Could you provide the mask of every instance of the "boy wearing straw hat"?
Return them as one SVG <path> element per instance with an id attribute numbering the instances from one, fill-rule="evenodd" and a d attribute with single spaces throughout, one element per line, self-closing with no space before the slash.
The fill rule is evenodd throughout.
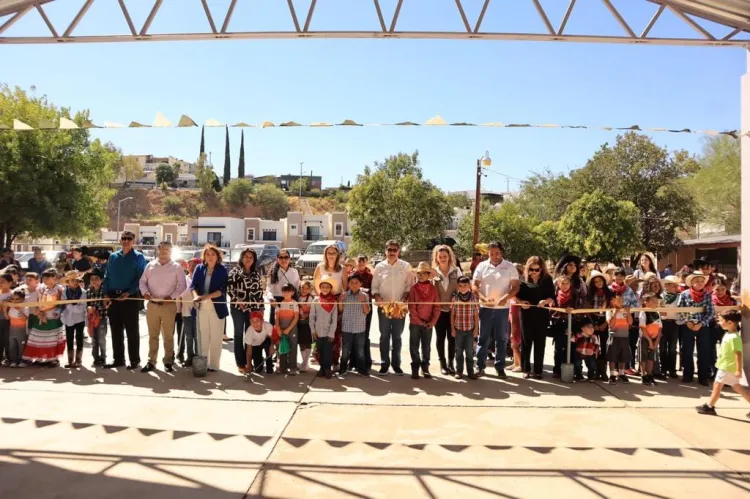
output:
<path id="1" fill-rule="evenodd" d="M 693 382 L 694 370 L 693 354 L 697 343 L 698 357 L 698 378 L 700 385 L 709 386 L 709 379 L 711 372 L 712 350 L 711 336 L 709 327 L 715 313 L 711 295 L 705 288 L 707 277 L 699 272 L 694 272 L 686 277 L 687 290 L 681 293 L 677 307 L 682 308 L 690 308 L 694 307 L 701 308 L 702 312 L 695 312 L 681 313 L 679 321 L 681 322 L 680 333 L 682 340 L 681 358 L 683 366 L 683 382 L 688 383 Z"/>
<path id="2" fill-rule="evenodd" d="M 421 366 L 424 378 L 432 378 L 429 370 L 431 342 L 433 329 L 439 317 L 441 308 L 439 301 L 439 294 L 432 281 L 436 276 L 436 271 L 426 262 L 420 262 L 416 270 L 418 281 L 410 290 L 408 299 L 410 319 L 410 347 L 412 375 L 412 379 L 419 379 L 419 370 Z M 421 359 L 420 356 L 420 343 L 421 345 Z"/>

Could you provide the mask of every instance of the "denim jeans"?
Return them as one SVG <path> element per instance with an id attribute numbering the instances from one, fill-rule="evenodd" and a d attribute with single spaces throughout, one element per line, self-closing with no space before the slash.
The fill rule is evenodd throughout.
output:
<path id="1" fill-rule="evenodd" d="M 710 328 L 702 326 L 698 332 L 692 331 L 685 325 L 679 327 L 682 340 L 682 347 L 681 356 L 683 368 L 683 379 L 687 382 L 693 381 L 695 364 L 693 357 L 697 343 L 698 380 L 702 382 L 708 382 L 711 372 L 711 364 L 712 356 L 711 349 L 712 345 L 711 340 L 711 332 Z"/>
<path id="2" fill-rule="evenodd" d="M 663 324 L 662 335 L 659 346 L 661 370 L 662 374 L 677 374 L 676 362 L 678 339 L 680 332 L 680 328 L 674 320 L 663 320 Z"/>
<path id="3" fill-rule="evenodd" d="M 464 366 L 464 355 L 466 362 L 466 374 L 469 375 L 473 374 L 473 331 L 456 331 L 455 344 L 456 373 L 462 374 Z"/>
<path id="4" fill-rule="evenodd" d="M 268 373 L 273 373 L 273 356 L 270 355 L 271 342 L 270 338 L 266 338 L 261 345 L 251 347 L 251 352 L 253 363 L 253 368 L 256 373 L 262 373 L 265 361 L 266 371 Z"/>
<path id="5" fill-rule="evenodd" d="M 230 309 L 234 333 L 234 339 L 233 343 L 235 360 L 238 367 L 245 367 L 246 363 L 246 355 L 244 339 L 244 334 L 249 326 L 249 312 L 242 311 L 233 306 Z"/>
<path id="6" fill-rule="evenodd" d="M 343 333 L 342 348 L 342 352 L 339 372 L 345 372 L 348 365 L 354 365 L 359 372 L 363 372 L 366 370 L 365 351 L 365 332 L 359 333 L 347 333 Z"/>
<path id="7" fill-rule="evenodd" d="M 316 347 L 319 354 L 320 373 L 325 373 L 331 370 L 332 363 L 333 347 L 332 338 L 324 337 L 319 337 L 316 341 Z"/>
<path id="8" fill-rule="evenodd" d="M 421 368 L 428 371 L 430 360 L 430 355 L 431 343 L 433 328 L 419 325 L 410 325 L 410 339 L 409 341 L 412 370 Z M 420 346 L 421 348 L 421 359 L 420 356 Z"/>
<path id="9" fill-rule="evenodd" d="M 92 355 L 95 361 L 104 362 L 106 361 L 106 338 L 108 325 L 107 316 L 101 318 L 98 326 L 92 339 Z"/>
<path id="10" fill-rule="evenodd" d="M 405 326 L 405 319 L 388 319 L 380 308 L 378 312 L 380 335 L 380 347 L 381 363 L 386 369 L 392 365 L 394 368 L 400 368 L 401 362 L 402 332 Z"/>
<path id="11" fill-rule="evenodd" d="M 191 315 L 183 316 L 182 327 L 182 332 L 186 346 L 187 360 L 191 361 L 196 354 L 197 349 L 196 330 L 196 325 L 195 318 Z"/>
<path id="12" fill-rule="evenodd" d="M 364 352 L 365 364 L 366 370 L 370 370 L 372 366 L 371 350 L 370 333 L 371 325 L 373 314 L 373 310 L 372 303 L 370 303 L 370 311 L 366 317 L 366 326 L 364 344 Z"/>
<path id="13" fill-rule="evenodd" d="M 484 370 L 486 365 L 489 343 L 491 338 L 494 338 L 495 346 L 495 368 L 499 370 L 504 369 L 505 365 L 506 348 L 509 328 L 509 309 L 494 309 L 482 307 L 479 312 L 480 324 L 480 332 L 477 353 L 477 366 L 479 370 Z"/>
<path id="14" fill-rule="evenodd" d="M 589 379 L 594 379 L 597 375 L 597 371 L 596 358 L 592 355 L 587 356 L 583 357 L 580 355 L 576 355 L 575 363 L 574 368 L 574 372 L 576 376 L 583 376 L 583 364 L 585 363 L 587 370 L 587 375 Z"/>

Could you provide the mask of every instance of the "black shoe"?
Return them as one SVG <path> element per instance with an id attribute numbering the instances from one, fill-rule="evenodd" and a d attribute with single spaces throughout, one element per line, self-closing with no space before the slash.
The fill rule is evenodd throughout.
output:
<path id="1" fill-rule="evenodd" d="M 535 374 L 533 375 L 534 379 L 538 380 L 542 380 L 543 379 L 543 375 L 541 373 L 539 374 Z"/>
<path id="2" fill-rule="evenodd" d="M 393 369 L 394 373 L 398 376 L 402 376 L 404 374 L 403 370 L 399 367 L 393 367 Z"/>
<path id="3" fill-rule="evenodd" d="M 609 384 L 613 385 L 617 384 L 617 377 L 613 375 L 612 374 L 609 378 Z"/>
<path id="4" fill-rule="evenodd" d="M 184 365 L 186 367 L 192 367 L 193 362 L 192 359 L 187 359 Z M 256 371 L 257 373 L 257 370 Z"/>
<path id="5" fill-rule="evenodd" d="M 423 373 L 423 377 L 427 379 L 431 379 L 432 377 L 431 373 L 430 373 L 428 368 L 423 368 L 422 371 Z"/>
<path id="6" fill-rule="evenodd" d="M 705 415 L 716 415 L 716 412 L 714 407 L 710 407 L 708 404 L 704 404 L 701 406 L 696 407 L 696 411 L 700 414 Z"/>
<path id="7" fill-rule="evenodd" d="M 338 376 L 340 377 L 344 377 L 347 373 L 347 371 L 342 369 L 341 368 L 338 372 Z"/>
<path id="8" fill-rule="evenodd" d="M 486 373 L 484 369 L 481 369 L 477 371 L 476 374 L 477 377 L 483 377 L 487 374 Z"/>
<path id="9" fill-rule="evenodd" d="M 125 367 L 125 363 L 124 362 L 118 363 L 120 362 L 112 362 L 114 363 L 106 364 L 103 366 L 108 369 L 109 369 Z"/>
<path id="10" fill-rule="evenodd" d="M 139 363 L 134 363 L 136 362 L 132 363 L 127 367 L 130 370 L 135 370 L 139 368 Z"/>
<path id="11" fill-rule="evenodd" d="M 172 364 L 165 364 L 165 366 L 164 367 L 166 372 L 174 372 L 174 368 Z"/>
<path id="12" fill-rule="evenodd" d="M 498 369 L 496 370 L 497 374 L 497 377 L 500 379 L 505 379 L 507 378 L 507 374 L 506 374 L 504 369 Z"/>
<path id="13" fill-rule="evenodd" d="M 532 374 L 527 372 L 523 374 L 523 379 L 530 379 L 534 376 Z"/>
<path id="14" fill-rule="evenodd" d="M 152 363 L 148 362 L 140 371 L 142 373 L 146 373 L 151 372 L 154 368 L 155 367 Z M 132 369 L 134 368 L 130 367 L 128 368 Z"/>
<path id="15" fill-rule="evenodd" d="M 644 375 L 642 378 L 642 384 L 645 385 L 650 385 L 651 383 L 648 375 Z"/>
<path id="16" fill-rule="evenodd" d="M 441 374 L 444 375 L 448 375 L 451 373 L 449 372 L 447 364 L 445 360 L 441 359 L 440 362 L 441 370 Z"/>
<path id="17" fill-rule="evenodd" d="M 584 376 L 581 374 L 577 374 L 576 376 L 575 374 L 573 380 L 576 381 L 582 381 L 584 380 Z"/>
<path id="18" fill-rule="evenodd" d="M 626 374 L 622 374 L 620 375 L 619 376 L 619 380 L 624 383 L 629 383 L 629 379 Z"/>
<path id="19" fill-rule="evenodd" d="M 411 378 L 416 380 L 420 378 L 419 373 L 419 368 L 412 368 L 412 373 Z"/>
<path id="20" fill-rule="evenodd" d="M 379 375 L 382 376 L 387 376 L 388 374 L 388 370 L 389 370 L 388 366 L 384 365 L 383 365 L 378 372 Z"/>
<path id="21" fill-rule="evenodd" d="M 678 376 L 676 372 L 672 372 L 669 374 L 669 378 L 674 379 L 678 378 Z"/>
<path id="22" fill-rule="evenodd" d="M 368 377 L 370 376 L 370 372 L 366 370 L 362 370 L 357 372 L 364 377 Z"/>
<path id="23" fill-rule="evenodd" d="M 272 365 L 271 367 L 266 367 L 266 374 L 272 374 L 274 373 L 274 369 Z"/>
<path id="24" fill-rule="evenodd" d="M 699 380 L 699 384 L 703 386 L 708 387 L 710 384 L 708 380 Z"/>

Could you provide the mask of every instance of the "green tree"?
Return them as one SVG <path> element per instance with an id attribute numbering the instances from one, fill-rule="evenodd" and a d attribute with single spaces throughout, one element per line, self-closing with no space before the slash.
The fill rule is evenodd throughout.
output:
<path id="1" fill-rule="evenodd" d="M 538 249 L 538 256 L 556 261 L 566 253 L 566 248 L 560 238 L 559 226 L 559 222 L 548 220 L 537 224 L 533 229 L 533 233 L 537 241 Z"/>
<path id="2" fill-rule="evenodd" d="M 239 155 L 238 176 L 239 179 L 245 179 L 245 162 L 244 139 L 244 129 L 241 132 L 241 142 Z"/>
<path id="3" fill-rule="evenodd" d="M 182 214 L 183 208 L 183 204 L 182 200 L 178 197 L 173 195 L 168 195 L 163 198 L 162 203 L 163 209 L 166 214 L 171 215 L 178 215 Z"/>
<path id="4" fill-rule="evenodd" d="M 556 174 L 548 169 L 541 172 L 534 173 L 522 182 L 520 195 L 518 199 L 525 213 L 540 220 L 547 221 L 556 221 L 563 215 L 566 209 L 580 194 L 573 184 L 569 176 L 562 174 Z"/>
<path id="5" fill-rule="evenodd" d="M 125 183 L 143 178 L 145 175 L 144 169 L 136 158 L 132 157 L 121 156 L 116 167 L 116 170 L 123 179 Z"/>
<path id="6" fill-rule="evenodd" d="M 274 220 L 278 220 L 287 214 L 289 206 L 288 199 L 284 192 L 279 188 L 270 184 L 262 184 L 255 187 L 253 198 L 255 205 L 259 206 L 263 217 Z"/>
<path id="7" fill-rule="evenodd" d="M 215 195 L 216 191 L 214 183 L 216 176 L 214 172 L 206 162 L 206 154 L 200 154 L 196 162 L 195 172 L 199 188 L 204 198 L 209 198 Z"/>
<path id="8" fill-rule="evenodd" d="M 337 190 L 334 196 L 335 206 L 336 211 L 345 211 L 347 210 L 349 195 L 349 191 L 341 190 Z"/>
<path id="9" fill-rule="evenodd" d="M 176 180 L 177 176 L 174 169 L 170 165 L 166 164 L 159 164 L 155 171 L 156 183 L 160 184 L 164 183 L 172 185 Z"/>
<path id="10" fill-rule="evenodd" d="M 310 191 L 310 179 L 306 177 L 302 177 L 304 178 L 299 178 L 290 183 L 288 191 L 290 195 L 301 192 L 305 193 Z"/>
<path id="11" fill-rule="evenodd" d="M 700 167 L 696 173 L 686 181 L 688 187 L 694 194 L 702 211 L 705 221 L 724 226 L 726 231 L 731 234 L 738 234 L 741 229 L 741 172 L 740 141 L 727 136 L 711 137 L 705 142 L 702 154 L 699 161 Z"/>
<path id="12" fill-rule="evenodd" d="M 348 201 L 349 215 L 355 224 L 353 228 L 353 238 L 360 248 L 364 248 L 371 252 L 382 251 L 385 244 L 389 239 L 395 239 L 414 249 L 423 249 L 431 239 L 442 237 L 452 214 L 452 209 L 444 193 L 428 181 L 423 179 L 417 152 L 410 155 L 401 153 L 374 164 L 374 169 L 366 167 L 364 173 L 358 176 L 355 186 L 350 192 Z"/>
<path id="13" fill-rule="evenodd" d="M 539 246 L 537 238 L 534 233 L 534 228 L 539 222 L 532 217 L 525 216 L 521 207 L 518 203 L 511 201 L 506 201 L 498 207 L 492 207 L 486 201 L 482 204 L 479 221 L 479 238 L 481 242 L 500 241 L 505 249 L 505 257 L 511 261 L 524 263 L 529 256 L 539 255 Z M 462 254 L 471 255 L 473 251 L 473 237 L 474 219 L 473 215 L 467 215 L 461 219 L 457 233 L 457 237 Z"/>
<path id="14" fill-rule="evenodd" d="M 253 193 L 254 189 L 253 183 L 249 180 L 245 179 L 238 179 L 233 181 L 222 191 L 221 196 L 224 202 L 228 205 L 235 208 L 243 207 L 249 203 L 251 194 Z"/>
<path id="15" fill-rule="evenodd" d="M 225 140 L 225 156 L 224 161 L 223 182 L 223 186 L 227 186 L 229 184 L 231 177 L 231 167 L 230 144 L 228 130 L 228 126 L 225 126 L 226 135 Z"/>
<path id="16" fill-rule="evenodd" d="M 0 85 L 0 125 L 11 129 L 0 132 L 0 245 L 9 246 L 18 235 L 25 234 L 31 237 L 78 237 L 92 234 L 107 223 L 106 205 L 115 192 L 107 187 L 115 180 L 121 156 L 120 151 L 112 145 L 91 139 L 89 130 L 84 128 L 51 132 L 46 130 L 18 131 L 12 130 L 14 118 L 34 126 L 56 122 L 62 117 L 70 119 L 82 127 L 89 118 L 88 111 L 71 112 L 70 108 L 58 107 L 43 96 L 35 96 L 33 86 L 30 93 L 17 87 L 12 89 L 5 85 Z"/>
<path id="17" fill-rule="evenodd" d="M 460 193 L 452 193 L 446 195 L 448 202 L 451 207 L 455 208 L 468 209 L 473 207 L 473 202 L 466 193 L 458 192 Z"/>
<path id="18" fill-rule="evenodd" d="M 568 208 L 558 224 L 558 236 L 560 241 L 568 250 L 585 258 L 595 261 L 619 261 L 622 256 L 637 252 L 640 248 L 639 210 L 631 201 L 619 201 L 597 189 L 582 196 Z"/>

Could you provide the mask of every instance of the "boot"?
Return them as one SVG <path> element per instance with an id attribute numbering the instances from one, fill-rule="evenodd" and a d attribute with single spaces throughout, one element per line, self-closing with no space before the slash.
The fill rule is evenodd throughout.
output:
<path id="1" fill-rule="evenodd" d="M 441 374 L 446 375 L 451 374 L 451 372 L 448 368 L 448 366 L 445 359 L 440 359 L 441 373 Z"/>
<path id="2" fill-rule="evenodd" d="M 83 353 L 82 348 L 81 350 L 77 350 L 75 358 L 75 367 L 79 369 L 82 365 L 82 357 Z"/>
<path id="3" fill-rule="evenodd" d="M 299 367 L 299 371 L 303 373 L 308 371 L 309 367 L 309 360 L 311 351 L 312 350 L 308 349 L 302 352 L 302 362 L 300 366 Z"/>
<path id="4" fill-rule="evenodd" d="M 425 365 L 423 366 L 422 367 L 422 371 L 424 378 L 428 379 L 432 378 L 432 376 L 429 371 L 429 366 Z"/>
<path id="5" fill-rule="evenodd" d="M 454 362 L 453 360 L 449 360 L 447 366 L 448 373 L 452 375 L 455 374 Z"/>
<path id="6" fill-rule="evenodd" d="M 74 360 L 74 355 L 73 351 L 69 351 L 68 354 L 68 361 L 66 365 L 64 367 L 69 369 L 75 367 Z"/>
<path id="7" fill-rule="evenodd" d="M 412 379 L 419 379 L 419 367 L 412 367 Z"/>

